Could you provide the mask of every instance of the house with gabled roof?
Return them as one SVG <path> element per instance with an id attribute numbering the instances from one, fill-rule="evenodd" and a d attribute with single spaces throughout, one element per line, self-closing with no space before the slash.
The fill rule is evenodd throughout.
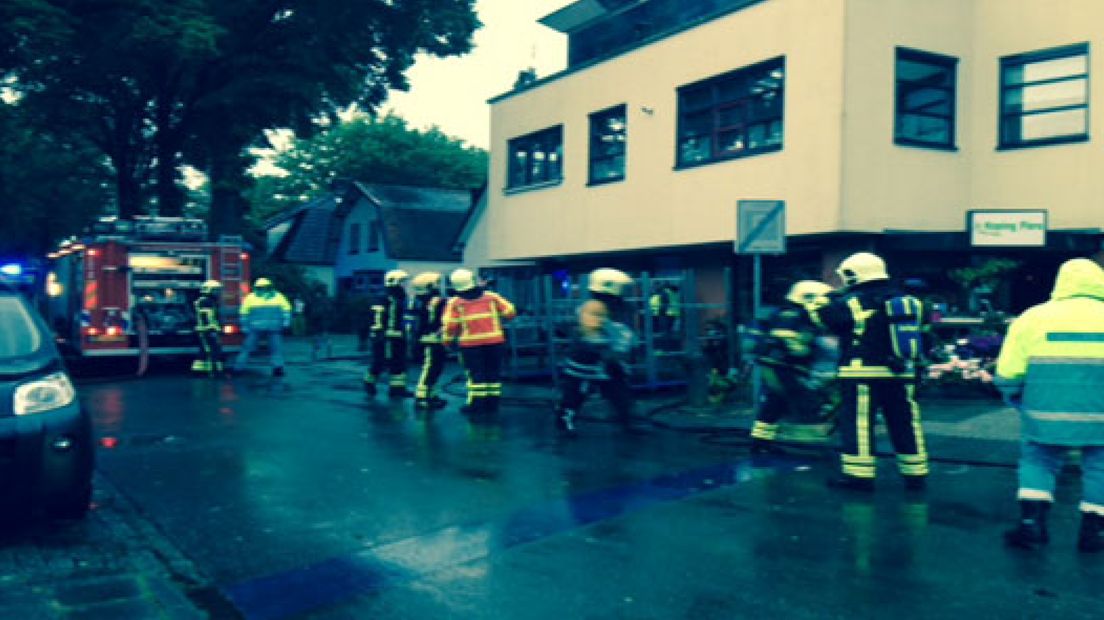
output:
<path id="1" fill-rule="evenodd" d="M 370 292 L 382 286 L 384 272 L 393 269 L 403 269 L 413 274 L 425 271 L 437 271 L 445 274 L 461 265 L 462 255 L 455 247 L 455 242 L 473 206 L 473 192 L 468 190 L 350 182 L 342 184 L 333 191 L 310 202 L 287 209 L 264 222 L 269 256 L 273 261 L 302 266 L 311 278 L 326 285 L 331 295 Z"/>

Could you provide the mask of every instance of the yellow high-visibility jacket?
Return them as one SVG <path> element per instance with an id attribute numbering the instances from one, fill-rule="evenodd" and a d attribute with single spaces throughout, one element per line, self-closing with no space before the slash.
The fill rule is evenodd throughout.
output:
<path id="1" fill-rule="evenodd" d="M 1008 400 L 1021 411 L 1023 438 L 1043 444 L 1077 446 L 1104 445 L 1104 269 L 1089 259 L 1073 259 L 1061 265 L 1050 301 L 1030 308 L 1011 324 L 998 359 L 996 384 Z"/>

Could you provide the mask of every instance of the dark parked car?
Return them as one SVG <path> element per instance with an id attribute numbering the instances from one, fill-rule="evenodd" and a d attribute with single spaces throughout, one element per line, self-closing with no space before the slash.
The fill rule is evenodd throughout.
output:
<path id="1" fill-rule="evenodd" d="M 41 318 L 16 291 L 0 283 L 0 516 L 12 516 L 43 508 L 51 517 L 80 518 L 87 512 L 91 496 L 94 449 L 89 415 L 82 407 L 49 331 Z"/>

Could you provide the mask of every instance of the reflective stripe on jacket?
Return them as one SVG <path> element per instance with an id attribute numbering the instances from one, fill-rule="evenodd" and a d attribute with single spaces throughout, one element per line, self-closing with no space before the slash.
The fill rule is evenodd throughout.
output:
<path id="1" fill-rule="evenodd" d="M 291 306 L 287 299 L 279 291 L 263 297 L 254 292 L 248 295 L 243 302 L 240 309 L 241 323 L 244 329 L 262 331 L 278 331 L 284 329 L 290 324 L 291 314 Z"/>
<path id="2" fill-rule="evenodd" d="M 490 345 L 503 343 L 505 339 L 502 322 L 513 318 L 517 314 L 514 305 L 496 293 L 487 291 L 477 298 L 468 300 L 458 296 L 450 298 L 446 307 L 443 318 L 443 329 L 447 341 L 458 339 L 461 347 Z"/>
<path id="3" fill-rule="evenodd" d="M 193 303 L 196 315 L 196 326 L 195 328 L 197 332 L 218 331 L 221 329 L 218 318 L 218 305 L 216 300 L 210 296 L 202 295 Z"/>
<path id="4" fill-rule="evenodd" d="M 1088 259 L 1074 259 L 1063 264 L 1059 271 L 1050 301 L 1030 308 L 1011 324 L 999 355 L 996 382 L 1001 391 L 1021 412 L 1021 433 L 1026 440 L 1053 445 L 1104 445 L 1104 269 Z"/>

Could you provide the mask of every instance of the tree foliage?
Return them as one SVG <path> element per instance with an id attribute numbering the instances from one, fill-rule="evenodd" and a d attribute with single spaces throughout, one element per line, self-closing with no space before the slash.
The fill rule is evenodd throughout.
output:
<path id="1" fill-rule="evenodd" d="M 422 131 L 410 128 L 404 119 L 390 114 L 378 119 L 362 116 L 333 124 L 314 136 L 295 140 L 290 149 L 279 154 L 273 162 L 276 167 L 286 172 L 287 176 L 261 176 L 250 193 L 254 216 L 261 220 L 287 207 L 307 201 L 330 189 L 334 181 L 344 179 L 373 183 L 464 189 L 480 187 L 486 179 L 487 154 L 484 150 L 468 146 L 464 141 L 450 137 L 435 128 Z"/>
<path id="2" fill-rule="evenodd" d="M 49 133 L 38 131 L 29 123 L 21 105 L 0 103 L 0 213 L 4 217 L 0 229 L 0 256 L 43 256 L 57 239 L 78 231 L 91 221 L 112 198 L 109 172 L 103 158 L 92 145 L 78 140 L 65 141 Z"/>
<path id="3" fill-rule="evenodd" d="M 156 203 L 162 214 L 178 214 L 186 201 L 178 173 L 185 162 L 207 172 L 211 180 L 211 219 L 215 230 L 236 228 L 246 207 L 240 193 L 247 188 L 245 148 L 259 140 L 265 127 L 290 127 L 306 132 L 314 120 L 354 103 L 369 111 L 380 104 L 390 88 L 406 89 L 404 74 L 418 52 L 444 56 L 467 52 L 478 23 L 470 0 L 83 0 L 0 0 L 0 73 L 25 95 L 26 105 L 55 131 L 81 134 L 101 150 L 112 164 L 120 212 L 126 216 L 146 208 L 146 188 L 154 182 Z"/>

